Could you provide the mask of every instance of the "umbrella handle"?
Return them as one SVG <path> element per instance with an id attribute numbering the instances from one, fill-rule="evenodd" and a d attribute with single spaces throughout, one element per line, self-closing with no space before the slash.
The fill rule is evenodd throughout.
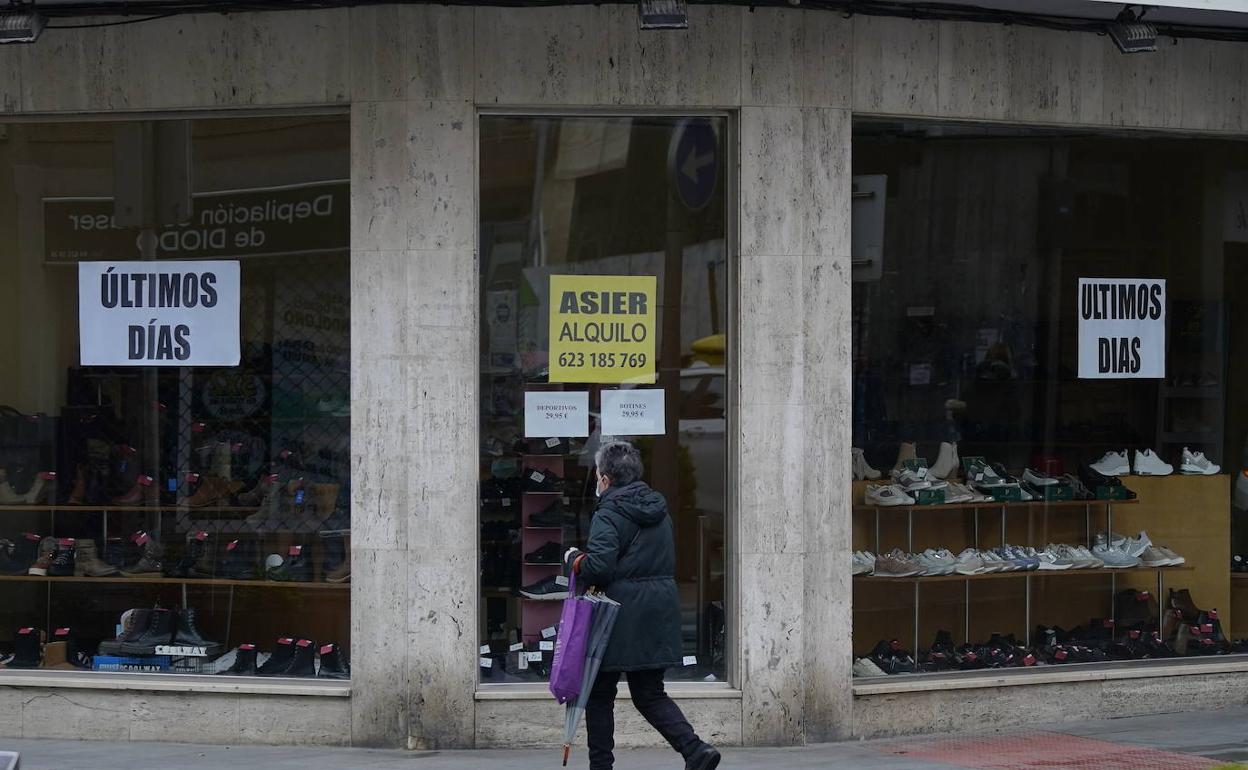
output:
<path id="1" fill-rule="evenodd" d="M 571 746 L 568 742 L 563 745 L 563 758 L 562 762 L 563 766 L 567 766 L 570 753 Z"/>

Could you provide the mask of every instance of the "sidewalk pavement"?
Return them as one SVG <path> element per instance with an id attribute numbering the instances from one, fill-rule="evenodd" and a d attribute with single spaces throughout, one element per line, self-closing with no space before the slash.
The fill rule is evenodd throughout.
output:
<path id="1" fill-rule="evenodd" d="M 730 770 L 756 769 L 853 768 L 857 770 L 947 770 L 957 767 L 996 770 L 1202 770 L 1227 762 L 1248 761 L 1248 708 L 1238 707 L 1216 711 L 1037 726 L 1024 731 L 1000 731 L 827 744 L 785 749 L 725 749 L 721 769 Z M 231 770 L 258 768 L 277 770 L 528 770 L 560 767 L 560 747 L 552 746 L 549 750 L 416 752 L 288 747 L 240 747 L 161 743 L 128 743 L 0 738 L 0 749 L 20 751 L 23 770 Z M 671 751 L 621 750 L 617 752 L 616 770 L 680 769 L 681 763 Z M 584 748 L 576 749 L 569 767 L 585 768 Z"/>

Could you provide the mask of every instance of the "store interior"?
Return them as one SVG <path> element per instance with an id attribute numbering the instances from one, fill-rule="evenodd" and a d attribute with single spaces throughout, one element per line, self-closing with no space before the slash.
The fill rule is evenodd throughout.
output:
<path id="1" fill-rule="evenodd" d="M 350 410 L 349 124 L 345 115 L 134 122 L 11 123 L 0 127 L 0 229 L 12 235 L 0 247 L 0 323 L 12 333 L 0 356 L 0 663 L 7 668 L 348 678 L 350 646 Z M 238 366 L 82 366 L 78 306 L 80 261 L 238 260 L 241 336 Z M 148 190 L 142 223 L 127 223 L 117 201 L 145 200 L 133 190 Z M 141 248 L 150 233 L 157 248 Z"/>
<path id="2" fill-rule="evenodd" d="M 853 437 L 853 642 L 856 677 L 919 676 L 993 668 L 1031 668 L 1248 653 L 1248 474 L 1248 409 L 1233 396 L 1248 382 L 1239 348 L 1248 346 L 1242 262 L 1248 251 L 1248 144 L 1213 139 L 962 124 L 862 120 L 854 128 Z M 1165 280 L 1163 375 L 1155 377 L 1080 378 L 1079 278 Z"/>

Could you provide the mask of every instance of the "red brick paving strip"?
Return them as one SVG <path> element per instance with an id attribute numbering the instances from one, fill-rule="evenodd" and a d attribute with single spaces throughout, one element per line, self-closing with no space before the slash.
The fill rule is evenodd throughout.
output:
<path id="1" fill-rule="evenodd" d="M 920 739 L 882 746 L 885 753 L 980 770 L 1203 770 L 1222 764 L 1217 761 L 1203 757 L 1056 733 L 1039 732 L 986 737 L 943 739 Z"/>

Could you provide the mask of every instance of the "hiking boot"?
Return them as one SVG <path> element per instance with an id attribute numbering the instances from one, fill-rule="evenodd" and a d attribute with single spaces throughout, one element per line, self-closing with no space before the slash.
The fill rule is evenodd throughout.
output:
<path id="1" fill-rule="evenodd" d="M 259 575 L 256 565 L 256 545 L 254 541 L 248 540 L 234 540 L 226 544 L 224 554 L 219 565 L 218 576 L 223 578 L 237 580 L 251 580 L 258 579 Z"/>
<path id="2" fill-rule="evenodd" d="M 62 538 L 57 540 L 57 544 L 47 571 L 47 575 L 62 577 L 72 576 L 76 573 L 75 558 L 75 540 L 71 538 Z"/>
<path id="3" fill-rule="evenodd" d="M 160 501 L 160 490 L 151 476 L 138 475 L 131 489 L 125 494 L 114 499 L 114 504 L 121 506 L 158 505 Z"/>
<path id="4" fill-rule="evenodd" d="M 27 574 L 37 576 L 47 576 L 57 545 L 57 539 L 50 537 L 45 537 L 39 542 L 38 549 L 38 556 L 34 562 L 27 571 Z"/>
<path id="5" fill-rule="evenodd" d="M 124 640 L 121 645 L 121 651 L 127 655 L 151 655 L 155 653 L 156 646 L 170 645 L 174 634 L 175 620 L 173 611 L 166 609 L 155 609 L 150 611 L 146 628 L 132 640 Z"/>
<path id="6" fill-rule="evenodd" d="M 686 759 L 686 770 L 715 770 L 718 766 L 721 760 L 721 755 L 714 747 L 709 744 L 703 743 Z"/>
<path id="7" fill-rule="evenodd" d="M 10 550 L 0 558 L 0 574 L 15 575 L 25 575 L 38 558 L 40 546 L 42 539 L 39 535 L 31 533 L 23 533 L 11 546 Z"/>
<path id="8" fill-rule="evenodd" d="M 310 639 L 299 639 L 294 646 L 294 653 L 289 664 L 283 671 L 276 675 L 292 677 L 311 677 L 315 675 L 315 664 L 316 644 Z"/>
<path id="9" fill-rule="evenodd" d="M 294 656 L 294 639 L 289 637 L 278 638 L 274 650 L 266 662 L 258 667 L 255 673 L 259 676 L 280 676 L 289 665 Z"/>
<path id="10" fill-rule="evenodd" d="M 136 563 L 121 571 L 125 577 L 149 578 L 157 578 L 162 576 L 162 565 L 161 558 L 163 550 L 158 538 L 142 532 L 136 541 L 136 545 L 142 549 L 142 555 Z"/>
<path id="11" fill-rule="evenodd" d="M 175 630 L 171 644 L 175 646 L 186 646 L 203 648 L 205 656 L 212 656 L 218 654 L 223 646 L 217 642 L 206 640 L 198 628 L 196 610 L 189 608 L 175 610 Z"/>
<path id="12" fill-rule="evenodd" d="M 103 641 L 98 644 L 98 655 L 125 655 L 122 648 L 125 643 L 135 641 L 145 632 L 150 621 L 150 616 L 153 611 L 145 609 L 132 609 L 123 613 L 121 619 L 122 632 L 116 639 Z"/>
<path id="13" fill-rule="evenodd" d="M 348 535 L 334 538 L 326 538 L 326 551 L 331 554 L 336 555 L 339 559 L 335 567 L 331 568 L 324 576 L 325 582 L 336 583 L 349 582 L 351 573 L 350 542 Z"/>
<path id="14" fill-rule="evenodd" d="M 312 578 L 312 566 L 310 558 L 304 555 L 304 546 L 296 545 L 290 547 L 287 558 L 280 566 L 267 569 L 266 575 L 269 580 L 285 582 L 309 582 Z"/>
<path id="15" fill-rule="evenodd" d="M 256 666 L 257 654 L 255 644 L 239 644 L 237 649 L 233 665 L 223 671 L 216 672 L 220 675 L 232 675 L 253 676 L 257 674 Z"/>
<path id="16" fill-rule="evenodd" d="M 215 505 L 223 505 L 231 495 L 237 492 L 242 486 L 241 482 L 229 481 L 216 476 L 204 478 L 197 491 L 182 502 L 188 507 L 205 507 Z"/>
<path id="17" fill-rule="evenodd" d="M 334 642 L 320 647 L 320 666 L 317 672 L 317 678 L 344 679 L 350 679 L 349 664 L 345 656 Z"/>
<path id="18" fill-rule="evenodd" d="M 76 556 L 74 575 L 78 576 L 99 577 L 114 576 L 120 574 L 119 569 L 101 560 L 97 551 L 94 539 L 77 539 L 75 548 Z"/>
<path id="19" fill-rule="evenodd" d="M 185 548 L 179 561 L 167 570 L 167 575 L 172 577 L 193 578 L 206 578 L 212 576 L 212 568 L 211 551 L 208 541 L 209 534 L 205 531 L 187 533 Z"/>

